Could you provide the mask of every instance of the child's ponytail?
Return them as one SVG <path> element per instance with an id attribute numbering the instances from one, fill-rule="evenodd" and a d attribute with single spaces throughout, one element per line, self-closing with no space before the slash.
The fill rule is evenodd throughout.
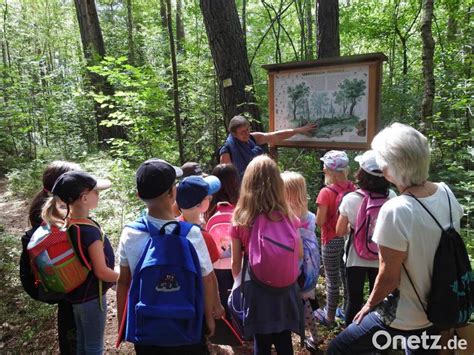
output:
<path id="1" fill-rule="evenodd" d="M 41 217 L 43 221 L 50 225 L 54 225 L 59 223 L 60 221 L 65 219 L 65 217 L 61 216 L 57 208 L 57 203 L 61 201 L 58 197 L 54 196 L 48 198 L 43 206 L 41 214 Z M 68 207 L 68 213 L 66 214 L 69 214 L 69 209 Z"/>

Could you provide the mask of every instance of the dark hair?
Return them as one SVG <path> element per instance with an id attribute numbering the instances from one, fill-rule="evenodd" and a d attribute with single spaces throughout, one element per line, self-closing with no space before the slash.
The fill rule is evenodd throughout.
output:
<path id="1" fill-rule="evenodd" d="M 48 198 L 51 191 L 58 177 L 62 175 L 63 173 L 74 170 L 80 170 L 80 166 L 75 163 L 63 161 L 52 161 L 46 168 L 43 173 L 42 181 L 43 187 L 34 197 L 31 203 L 29 211 L 29 221 L 32 227 L 38 227 L 42 222 L 41 214 L 42 212 L 42 208 L 44 204 Z"/>
<path id="2" fill-rule="evenodd" d="M 236 115 L 230 120 L 228 129 L 230 133 L 236 133 L 237 129 L 243 126 L 249 126 L 250 124 L 246 118 L 244 116 L 240 115 Z"/>
<path id="3" fill-rule="evenodd" d="M 205 214 L 205 218 L 206 222 L 216 211 L 218 202 L 228 202 L 235 206 L 238 200 L 239 196 L 240 182 L 238 172 L 236 168 L 233 164 L 218 164 L 213 170 L 211 174 L 218 177 L 221 182 L 221 189 L 215 194 L 214 194 L 207 212 Z"/>
<path id="4" fill-rule="evenodd" d="M 359 168 L 355 175 L 356 181 L 360 188 L 368 191 L 377 193 L 386 194 L 388 191 L 390 184 L 384 177 L 380 177 L 372 175 L 363 170 L 364 169 Z"/>

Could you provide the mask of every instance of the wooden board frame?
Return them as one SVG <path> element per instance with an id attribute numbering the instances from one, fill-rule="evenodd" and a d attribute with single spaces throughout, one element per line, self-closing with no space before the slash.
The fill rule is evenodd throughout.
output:
<path id="1" fill-rule="evenodd" d="M 296 141 L 286 140 L 274 145 L 277 147 L 297 147 L 327 149 L 342 149 L 363 150 L 370 149 L 370 144 L 379 127 L 380 119 L 380 105 L 382 74 L 382 63 L 388 59 L 383 53 L 372 53 L 370 54 L 323 59 L 314 61 L 294 62 L 281 64 L 263 65 L 262 67 L 268 71 L 269 118 L 269 131 L 275 131 L 275 74 L 288 74 L 306 72 L 311 71 L 312 73 L 334 71 L 355 67 L 368 66 L 367 92 L 367 111 L 366 134 L 366 142 L 336 141 L 318 141 L 317 138 L 308 138 L 308 140 L 300 140 Z"/>

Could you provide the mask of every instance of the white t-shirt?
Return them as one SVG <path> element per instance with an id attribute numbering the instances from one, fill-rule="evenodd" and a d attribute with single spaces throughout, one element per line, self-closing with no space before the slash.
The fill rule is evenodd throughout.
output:
<path id="1" fill-rule="evenodd" d="M 347 217 L 351 228 L 354 228 L 358 211 L 363 199 L 361 195 L 355 192 L 351 192 L 343 198 L 339 207 L 339 211 L 340 215 Z M 353 245 L 353 240 L 346 256 L 345 254 L 346 267 L 371 267 L 378 268 L 379 264 L 379 260 L 369 260 L 359 257 Z M 389 190 L 389 199 L 396 197 L 395 191 Z M 346 245 L 350 241 L 346 240 Z"/>
<path id="2" fill-rule="evenodd" d="M 119 256 L 119 264 L 122 266 L 129 266 L 132 275 L 134 274 L 135 268 L 138 263 L 144 248 L 150 236 L 149 233 L 139 231 L 129 227 L 125 227 L 122 232 L 120 239 L 117 253 Z M 187 236 L 187 238 L 193 245 L 198 256 L 201 268 L 201 273 L 203 277 L 208 275 L 213 269 L 208 250 L 200 230 L 197 226 L 193 226 Z M 157 219 L 151 216 L 147 215 L 148 221 L 154 224 L 159 229 L 166 223 L 171 221 Z M 167 226 L 167 231 L 171 233 L 173 226 Z"/>
<path id="3" fill-rule="evenodd" d="M 401 195 L 386 202 L 380 210 L 373 238 L 379 245 L 396 250 L 407 252 L 407 257 L 403 263 L 407 269 L 425 308 L 427 304 L 427 297 L 431 287 L 434 256 L 441 237 L 441 230 L 433 219 L 413 197 Z M 404 330 L 414 330 L 429 327 L 430 323 L 402 266 L 399 290 L 399 295 L 393 299 L 392 305 L 383 309 L 376 308 L 376 312 L 386 324 L 394 328 Z M 445 187 L 448 192 L 451 203 L 452 219 L 455 229 L 459 231 L 463 210 L 451 191 L 444 183 L 438 183 L 438 189 L 433 195 L 419 199 L 430 211 L 442 226 L 446 229 L 450 226 L 449 206 Z"/>

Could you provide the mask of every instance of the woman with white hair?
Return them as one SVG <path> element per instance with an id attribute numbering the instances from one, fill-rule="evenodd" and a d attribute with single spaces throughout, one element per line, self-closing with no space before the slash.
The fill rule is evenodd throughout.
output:
<path id="1" fill-rule="evenodd" d="M 462 208 L 447 185 L 428 181 L 430 160 L 430 148 L 427 138 L 415 129 L 399 123 L 395 123 L 378 133 L 371 144 L 376 153 L 376 159 L 386 179 L 396 185 L 401 195 L 386 202 L 381 209 L 378 217 L 373 239 L 379 246 L 379 270 L 374 287 L 366 303 L 354 318 L 354 322 L 332 341 L 328 350 L 328 354 L 364 353 L 393 346 L 387 342 L 396 335 L 406 338 L 412 335 L 419 336 L 418 343 L 405 342 L 405 353 L 436 353 L 436 350 L 428 349 L 430 341 L 421 342 L 423 333 L 430 334 L 437 333 L 425 312 L 431 284 L 434 257 L 441 237 L 441 230 L 430 215 L 420 203 L 427 207 L 443 228 L 449 228 L 451 219 L 455 228 L 459 231 Z M 451 215 L 448 200 L 451 206 Z"/>

